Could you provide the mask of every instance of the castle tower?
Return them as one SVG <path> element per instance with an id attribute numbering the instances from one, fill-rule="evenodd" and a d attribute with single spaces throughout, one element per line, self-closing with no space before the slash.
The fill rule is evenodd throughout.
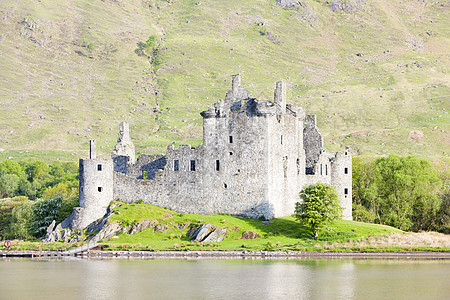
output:
<path id="1" fill-rule="evenodd" d="M 91 140 L 90 143 L 90 152 L 89 159 L 79 159 L 79 188 L 80 206 L 82 209 L 77 213 L 76 217 L 72 222 L 72 228 L 84 228 L 92 222 L 103 216 L 106 212 L 108 206 L 113 199 L 113 163 L 111 159 L 97 159 L 95 151 L 95 141 Z"/>
<path id="2" fill-rule="evenodd" d="M 335 188 L 341 203 L 339 204 L 344 208 L 343 215 L 343 220 L 352 220 L 352 157 L 349 152 L 337 152 L 331 164 L 331 183 Z"/>

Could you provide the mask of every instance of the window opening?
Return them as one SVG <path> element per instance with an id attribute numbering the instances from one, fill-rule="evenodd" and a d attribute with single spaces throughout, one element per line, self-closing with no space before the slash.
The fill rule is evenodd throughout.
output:
<path id="1" fill-rule="evenodd" d="M 281 144 L 283 144 L 283 135 L 281 135 L 280 140 Z"/>
<path id="2" fill-rule="evenodd" d="M 348 167 L 344 168 L 344 174 L 348 174 L 348 168 L 346 168 Z"/>
<path id="3" fill-rule="evenodd" d="M 348 195 L 348 188 L 344 188 L 344 194 L 347 195 Z"/>
<path id="4" fill-rule="evenodd" d="M 227 184 L 225 182 L 224 184 L 224 188 L 226 189 L 227 188 Z"/>
<path id="5" fill-rule="evenodd" d="M 322 175 L 322 164 L 320 164 L 320 175 Z"/>
<path id="6" fill-rule="evenodd" d="M 229 143 L 233 143 L 233 136 L 229 136 Z"/>
<path id="7" fill-rule="evenodd" d="M 328 165 L 325 165 L 325 175 L 328 175 Z"/>
<path id="8" fill-rule="evenodd" d="M 229 152 L 229 155 L 233 155 L 233 152 Z"/>
<path id="9" fill-rule="evenodd" d="M 98 192 L 102 192 L 102 187 L 98 187 Z"/>
<path id="10" fill-rule="evenodd" d="M 174 160 L 174 171 L 179 171 L 179 160 Z"/>
<path id="11" fill-rule="evenodd" d="M 195 171 L 196 169 L 195 160 L 191 160 L 190 163 L 190 169 L 191 171 Z"/>
<path id="12" fill-rule="evenodd" d="M 99 164 L 97 166 L 98 171 L 102 171 L 102 166 L 103 165 Z"/>
<path id="13" fill-rule="evenodd" d="M 215 170 L 218 171 L 220 170 L 220 164 L 219 160 L 216 160 Z"/>
<path id="14" fill-rule="evenodd" d="M 299 176 L 300 172 L 300 160 L 298 157 L 296 161 L 297 169 L 297 173 Z"/>

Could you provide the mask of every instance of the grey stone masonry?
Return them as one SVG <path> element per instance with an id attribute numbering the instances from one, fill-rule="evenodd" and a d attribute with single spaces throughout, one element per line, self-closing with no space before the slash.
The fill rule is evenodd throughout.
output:
<path id="1" fill-rule="evenodd" d="M 166 155 L 140 155 L 135 163 L 134 146 L 129 135 L 129 123 L 121 123 L 119 137 L 110 159 L 100 160 L 93 155 L 88 159 L 80 159 L 80 207 L 74 214 L 73 227 L 85 226 L 106 212 L 106 206 L 113 200 L 119 199 L 126 202 L 136 202 L 140 200 L 183 213 L 223 213 L 255 218 L 270 218 L 294 214 L 295 203 L 299 201 L 299 191 L 308 184 L 322 182 L 334 185 L 344 210 L 343 219 L 351 220 L 351 188 L 351 156 L 349 152 L 325 153 L 322 136 L 316 126 L 316 116 L 306 115 L 303 109 L 286 102 L 286 85 L 281 81 L 276 83 L 273 101 L 258 100 L 243 86 L 239 75 L 232 75 L 232 90 L 227 92 L 225 98 L 211 105 L 201 113 L 203 120 L 203 143 L 196 148 L 182 144 L 178 149 L 169 144 Z"/>
<path id="2" fill-rule="evenodd" d="M 120 125 L 119 130 L 119 134 L 117 142 L 112 152 L 112 158 L 116 157 L 117 156 L 128 156 L 131 163 L 134 163 L 135 159 L 135 148 L 130 136 L 129 131 L 129 124 L 126 122 L 121 122 Z"/>

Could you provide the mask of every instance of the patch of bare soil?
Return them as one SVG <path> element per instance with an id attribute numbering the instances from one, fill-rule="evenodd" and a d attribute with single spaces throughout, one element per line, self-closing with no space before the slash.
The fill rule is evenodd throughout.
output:
<path id="1" fill-rule="evenodd" d="M 418 130 L 414 130 L 409 133 L 409 138 L 415 141 L 418 141 L 423 140 L 424 136 L 423 132 Z"/>

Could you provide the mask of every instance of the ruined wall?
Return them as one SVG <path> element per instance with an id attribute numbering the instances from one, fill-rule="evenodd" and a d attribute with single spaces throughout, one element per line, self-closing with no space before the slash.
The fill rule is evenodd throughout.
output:
<path id="1" fill-rule="evenodd" d="M 146 171 L 147 173 L 147 179 L 152 179 L 155 175 L 158 170 L 163 170 L 166 165 L 166 156 L 161 154 L 156 155 L 152 155 L 142 154 L 138 158 L 135 164 L 129 165 L 126 174 L 129 176 L 134 177 L 139 179 L 143 179 L 143 172 Z"/>
<path id="2" fill-rule="evenodd" d="M 303 133 L 303 140 L 306 158 L 306 174 L 314 174 L 314 164 L 318 161 L 320 154 L 324 151 L 323 140 L 322 136 L 316 126 L 316 115 L 306 115 L 305 122 L 305 127 Z"/>

